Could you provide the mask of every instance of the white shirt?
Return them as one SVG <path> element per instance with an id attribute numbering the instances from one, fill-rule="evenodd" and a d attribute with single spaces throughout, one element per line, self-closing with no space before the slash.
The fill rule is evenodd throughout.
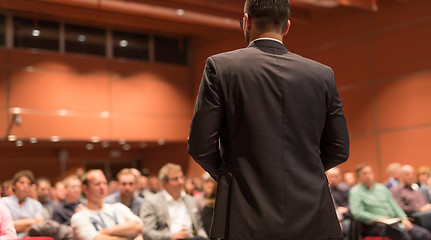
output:
<path id="1" fill-rule="evenodd" d="M 165 190 L 162 191 L 167 203 L 170 223 L 170 234 L 174 234 L 185 228 L 188 233 L 193 237 L 192 230 L 192 222 L 189 211 L 184 201 L 185 192 L 181 192 L 180 197 L 175 201 L 170 194 Z"/>
<path id="2" fill-rule="evenodd" d="M 91 240 L 98 235 L 98 231 L 102 230 L 102 229 L 116 225 L 125 223 L 127 219 L 141 222 L 141 220 L 138 216 L 134 215 L 128 207 L 120 203 L 110 204 L 104 203 L 102 209 L 96 210 L 92 210 L 85 208 L 80 211 L 72 216 L 71 221 L 71 226 L 73 230 L 74 240 Z"/>

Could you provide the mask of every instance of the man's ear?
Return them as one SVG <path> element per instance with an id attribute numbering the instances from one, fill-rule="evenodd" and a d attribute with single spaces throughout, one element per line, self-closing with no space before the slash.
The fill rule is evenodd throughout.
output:
<path id="1" fill-rule="evenodd" d="M 286 27 L 284 30 L 282 35 L 285 36 L 288 32 L 290 28 L 291 24 L 290 20 L 288 20 Z"/>
<path id="2" fill-rule="evenodd" d="M 252 21 L 248 14 L 249 13 L 245 13 L 245 29 L 246 31 L 250 31 L 252 26 Z"/>

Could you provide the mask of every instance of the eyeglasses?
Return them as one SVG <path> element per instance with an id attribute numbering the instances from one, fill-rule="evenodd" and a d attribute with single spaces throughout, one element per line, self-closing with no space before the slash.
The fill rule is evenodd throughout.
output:
<path id="1" fill-rule="evenodd" d="M 180 179 L 185 180 L 185 176 L 181 176 L 177 177 L 169 178 L 168 177 L 169 181 L 178 181 Z"/>
<path id="2" fill-rule="evenodd" d="M 243 29 L 244 17 L 244 15 L 239 21 L 240 24 L 240 28 Z"/>

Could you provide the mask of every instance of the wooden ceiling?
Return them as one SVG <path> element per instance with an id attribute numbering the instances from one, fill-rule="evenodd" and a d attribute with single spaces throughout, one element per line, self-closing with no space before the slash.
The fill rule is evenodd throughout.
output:
<path id="1" fill-rule="evenodd" d="M 244 0 L 61 0 L 0 0 L 0 11 L 7 13 L 36 18 L 46 18 L 65 22 L 97 26 L 116 29 L 125 29 L 158 33 L 197 36 L 210 38 L 221 37 L 231 34 L 236 34 L 240 31 L 238 20 L 242 15 Z M 297 22 L 306 22 L 316 13 L 327 10 L 328 5 L 354 7 L 367 10 L 375 10 L 375 0 L 297 0 L 292 2 L 292 18 Z"/>

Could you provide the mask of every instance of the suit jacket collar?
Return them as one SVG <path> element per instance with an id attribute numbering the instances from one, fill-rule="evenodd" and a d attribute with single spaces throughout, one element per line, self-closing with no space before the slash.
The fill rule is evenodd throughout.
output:
<path id="1" fill-rule="evenodd" d="M 275 49 L 278 53 L 278 51 L 282 53 L 287 53 L 288 51 L 286 47 L 278 41 L 270 39 L 256 39 L 247 46 L 257 48 L 263 51 L 268 51 L 270 48 L 273 52 Z"/>

